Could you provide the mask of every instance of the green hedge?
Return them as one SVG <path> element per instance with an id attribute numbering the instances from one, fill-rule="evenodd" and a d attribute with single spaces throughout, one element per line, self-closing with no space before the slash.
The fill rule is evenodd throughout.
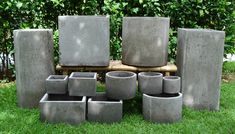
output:
<path id="1" fill-rule="evenodd" d="M 58 62 L 58 19 L 58 15 L 110 15 L 111 20 L 110 21 L 111 36 L 110 41 L 111 54 L 110 55 L 112 59 L 121 59 L 121 31 L 122 17 L 127 16 L 161 16 L 170 17 L 171 19 L 170 27 L 171 27 L 170 33 L 169 50 L 169 61 L 173 62 L 175 58 L 177 37 L 177 28 L 208 28 L 226 31 L 225 54 L 230 53 L 235 53 L 235 14 L 234 1 L 218 0 L 166 0 L 162 1 L 158 0 L 134 0 L 130 1 L 124 0 L 79 0 L 81 1 L 75 0 L 1 0 L 0 5 L 0 39 L 1 43 L 0 50 L 0 58 L 6 63 L 5 68 L 12 69 L 15 67 L 7 66 L 7 55 L 13 54 L 13 45 L 12 32 L 14 29 L 31 28 L 51 28 L 54 30 L 55 42 L 55 61 Z"/>

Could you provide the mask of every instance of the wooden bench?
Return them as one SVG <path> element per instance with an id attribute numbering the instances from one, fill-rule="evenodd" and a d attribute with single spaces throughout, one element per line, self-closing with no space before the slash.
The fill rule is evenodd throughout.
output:
<path id="1" fill-rule="evenodd" d="M 57 71 L 61 71 L 62 73 L 67 75 L 68 74 L 71 72 L 80 71 L 114 71 L 126 71 L 139 72 L 146 71 L 161 72 L 168 76 L 171 74 L 169 73 L 174 73 L 178 70 L 177 69 L 176 65 L 168 63 L 166 66 L 158 67 L 138 67 L 125 65 L 120 62 L 122 61 L 117 60 L 115 61 L 110 61 L 110 65 L 106 67 L 100 67 L 82 66 L 63 66 L 57 65 L 56 68 Z"/>

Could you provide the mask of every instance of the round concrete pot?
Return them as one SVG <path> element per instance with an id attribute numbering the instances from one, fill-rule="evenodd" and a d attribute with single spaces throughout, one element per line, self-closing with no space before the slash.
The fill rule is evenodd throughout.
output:
<path id="1" fill-rule="evenodd" d="M 176 93 L 178 94 L 167 94 L 151 95 L 143 94 L 143 113 L 144 119 L 150 121 L 160 123 L 173 123 L 181 120 L 182 116 L 182 94 L 180 93 Z"/>
<path id="2" fill-rule="evenodd" d="M 132 72 L 124 71 L 114 71 L 106 73 L 106 87 L 107 97 L 112 99 L 123 100 L 130 99 L 135 97 L 137 87 L 136 80 L 136 74 Z"/>
<path id="3" fill-rule="evenodd" d="M 162 83 L 163 75 L 161 73 L 153 72 L 142 72 L 138 74 L 138 82 L 139 88 L 142 93 L 149 94 L 158 94 L 162 93 Z"/>
<path id="4" fill-rule="evenodd" d="M 180 91 L 180 84 L 181 80 L 179 76 L 167 76 L 163 77 L 163 92 L 166 93 L 172 94 L 179 93 Z"/>

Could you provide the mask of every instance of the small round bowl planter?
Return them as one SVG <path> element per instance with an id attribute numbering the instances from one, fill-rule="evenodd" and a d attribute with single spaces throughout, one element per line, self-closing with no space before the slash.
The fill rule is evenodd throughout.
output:
<path id="1" fill-rule="evenodd" d="M 46 79 L 45 86 L 46 92 L 49 94 L 65 94 L 67 92 L 68 82 L 68 76 L 66 75 L 51 75 Z"/>
<path id="2" fill-rule="evenodd" d="M 172 123 L 180 121 L 182 117 L 182 94 L 180 93 L 176 93 L 178 94 L 167 94 L 151 95 L 143 94 L 143 113 L 144 119 L 152 122 L 163 123 Z"/>
<path id="3" fill-rule="evenodd" d="M 111 99 L 122 100 L 131 99 L 135 97 L 136 91 L 137 90 L 136 77 L 137 77 L 135 73 L 127 71 L 113 71 L 106 73 L 106 89 L 107 97 Z"/>
<path id="4" fill-rule="evenodd" d="M 138 75 L 138 82 L 139 88 L 142 93 L 149 94 L 158 94 L 162 93 L 162 87 L 163 75 L 161 73 L 153 72 L 140 72 Z"/>
<path id="5" fill-rule="evenodd" d="M 181 80 L 179 76 L 166 76 L 164 77 L 163 78 L 163 92 L 165 93 L 172 94 L 179 93 L 180 91 Z"/>
<path id="6" fill-rule="evenodd" d="M 88 99 L 88 111 L 87 115 L 88 121 L 103 123 L 107 123 L 120 122 L 122 118 L 122 110 L 123 104 L 122 100 L 116 100 L 108 99 L 105 93 L 97 93 L 97 95 Z"/>

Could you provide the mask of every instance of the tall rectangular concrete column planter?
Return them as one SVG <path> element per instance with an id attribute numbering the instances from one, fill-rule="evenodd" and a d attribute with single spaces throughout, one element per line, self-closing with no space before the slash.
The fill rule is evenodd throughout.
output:
<path id="1" fill-rule="evenodd" d="M 45 92 L 45 80 L 49 75 L 54 74 L 53 51 L 53 34 L 51 29 L 26 29 L 24 30 L 14 30 L 14 37 L 15 57 L 16 79 L 17 95 L 18 103 L 20 107 L 26 108 L 30 108 L 37 107 L 41 98 Z"/>
<path id="2" fill-rule="evenodd" d="M 170 19 L 169 18 L 161 17 L 124 17 L 123 19 L 122 32 L 122 63 L 124 64 L 136 66 L 163 66 L 167 64 L 168 48 L 168 44 Z"/>
<path id="3" fill-rule="evenodd" d="M 222 68 L 223 59 L 224 43 L 225 33 L 222 31 L 211 30 L 201 29 L 183 29 L 179 28 L 178 31 L 178 36 L 177 59 L 177 69 L 178 67 L 177 75 L 181 76 L 183 99 L 184 105 L 197 109 L 219 110 L 220 88 Z"/>
<path id="4" fill-rule="evenodd" d="M 60 54 L 61 52 L 60 59 L 60 64 L 63 66 L 108 66 L 109 64 L 109 40 L 110 36 L 109 31 L 109 17 L 101 16 L 60 16 L 58 17 L 59 25 L 59 40 Z"/>

